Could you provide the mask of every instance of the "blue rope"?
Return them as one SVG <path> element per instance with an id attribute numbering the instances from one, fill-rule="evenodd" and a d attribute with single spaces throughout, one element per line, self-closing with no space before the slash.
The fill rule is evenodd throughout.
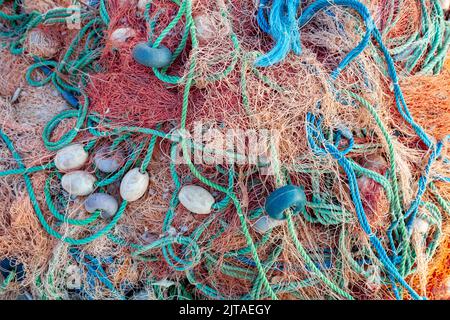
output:
<path id="1" fill-rule="evenodd" d="M 300 4 L 300 0 L 273 0 L 270 9 L 266 6 L 268 1 L 264 0 L 260 2 L 257 18 L 258 22 L 263 30 L 270 35 L 275 40 L 275 45 L 271 51 L 255 60 L 255 66 L 260 67 L 267 67 L 283 60 L 291 50 L 297 55 L 301 55 L 300 32 L 300 27 L 297 22 L 296 17 Z M 266 17 L 268 14 L 268 20 Z"/>
<path id="2" fill-rule="evenodd" d="M 405 213 L 403 219 L 408 219 L 407 224 L 408 230 L 410 230 L 428 183 L 428 178 L 431 166 L 441 155 L 443 145 L 442 141 L 435 143 L 413 119 L 408 108 L 399 84 L 398 78 L 393 59 L 383 42 L 382 37 L 373 20 L 368 9 L 357 0 L 318 0 L 307 6 L 298 19 L 296 27 L 292 27 L 290 18 L 298 9 L 299 2 L 294 1 L 289 4 L 283 1 L 272 1 L 269 9 L 269 0 L 261 0 L 258 12 L 257 19 L 261 29 L 272 36 L 275 42 L 273 49 L 255 61 L 255 66 L 260 67 L 270 66 L 283 60 L 292 49 L 298 55 L 301 51 L 300 47 L 293 48 L 292 43 L 299 44 L 300 38 L 300 31 L 318 12 L 332 6 L 340 6 L 355 10 L 361 17 L 364 23 L 366 31 L 359 44 L 348 53 L 331 74 L 331 79 L 336 80 L 342 70 L 350 64 L 370 43 L 373 38 L 381 51 L 385 60 L 389 76 L 392 80 L 396 106 L 401 116 L 413 129 L 422 142 L 427 146 L 431 153 L 426 166 L 419 180 L 417 193 L 409 208 Z M 348 178 L 352 199 L 354 203 L 359 223 L 368 236 L 390 276 L 395 296 L 400 297 L 395 283 L 395 279 L 409 291 L 414 298 L 421 298 L 409 286 L 400 275 L 393 262 L 398 260 L 397 252 L 393 237 L 393 233 L 400 220 L 393 221 L 387 232 L 390 245 L 394 253 L 392 257 L 388 257 L 380 241 L 372 232 L 363 208 L 356 179 L 356 175 L 345 156 L 353 147 L 353 138 L 349 136 L 343 136 L 349 140 L 346 150 L 339 150 L 339 143 L 342 138 L 343 132 L 339 130 L 335 133 L 332 144 L 326 140 L 321 130 L 322 117 L 317 118 L 312 114 L 307 114 L 307 137 L 310 148 L 319 156 L 331 155 L 345 171 Z M 439 179 L 447 181 L 450 179 L 446 177 L 439 177 Z M 287 32 L 287 30 L 295 30 L 296 32 Z M 327 10 L 329 16 L 334 16 Z"/>
<path id="3" fill-rule="evenodd" d="M 298 0 L 291 1 L 287 0 L 273 0 L 268 21 L 265 16 L 268 9 L 266 5 L 268 1 L 266 0 L 260 2 L 257 18 L 258 23 L 263 31 L 271 35 L 275 41 L 275 45 L 271 51 L 264 55 L 258 58 L 255 62 L 255 67 L 266 67 L 277 63 L 283 60 L 291 50 L 297 55 L 301 55 L 300 33 L 300 29 L 306 25 L 313 17 L 317 13 L 327 7 L 333 5 L 339 5 L 355 9 L 362 17 L 366 26 L 366 32 L 360 43 L 349 53 L 332 73 L 332 79 L 336 79 L 341 71 L 365 49 L 369 43 L 372 31 L 376 27 L 367 8 L 362 4 L 353 0 L 320 0 L 313 3 L 307 7 L 298 20 L 294 19 L 300 3 Z M 326 12 L 330 15 L 330 11 Z"/>
<path id="4" fill-rule="evenodd" d="M 400 274 L 392 261 L 388 256 L 381 242 L 373 232 L 368 221 L 365 211 L 363 207 L 355 173 L 349 161 L 341 151 L 333 144 L 325 139 L 321 126 L 321 117 L 316 118 L 312 113 L 308 113 L 306 117 L 306 129 L 310 148 L 318 155 L 331 155 L 345 171 L 347 177 L 351 195 L 355 208 L 358 220 L 363 230 L 368 236 L 371 243 L 378 254 L 378 257 L 389 274 L 403 286 L 411 295 L 415 299 L 422 299 L 409 285 Z"/>
<path id="5" fill-rule="evenodd" d="M 289 3 L 279 0 L 272 2 L 272 6 L 270 12 L 269 20 L 265 19 L 264 12 L 268 10 L 266 6 L 268 1 L 261 1 L 258 14 L 258 22 L 262 30 L 270 34 L 274 39 L 276 43 L 272 50 L 255 61 L 255 66 L 259 67 L 272 65 L 283 60 L 292 48 L 291 43 L 299 44 L 300 39 L 300 29 L 304 26 L 320 11 L 331 6 L 340 6 L 349 8 L 354 10 L 360 15 L 364 22 L 366 28 L 366 32 L 363 38 L 357 46 L 341 61 L 336 69 L 332 72 L 331 76 L 332 80 L 336 79 L 342 70 L 352 62 L 368 45 L 372 36 L 378 44 L 385 58 L 389 75 L 393 82 L 396 104 L 397 108 L 401 115 L 411 126 L 420 138 L 430 150 L 433 148 L 433 143 L 425 132 L 413 119 L 410 113 L 400 88 L 394 62 L 388 50 L 383 43 L 382 37 L 373 20 L 368 9 L 361 2 L 354 0 L 318 0 L 309 5 L 302 13 L 298 20 L 296 26 L 291 26 L 291 20 L 286 17 L 294 11 L 293 7 L 295 4 L 295 11 L 298 9 L 299 1 L 293 1 Z M 296 55 L 301 52 L 299 45 L 299 50 L 295 51 Z M 287 32 L 287 30 L 295 30 L 291 32 Z"/>
<path id="6" fill-rule="evenodd" d="M 79 263 L 83 265 L 87 268 L 88 272 L 87 276 L 88 278 L 88 283 L 91 289 L 95 287 L 95 279 L 99 280 L 103 284 L 113 293 L 117 296 L 122 300 L 126 300 L 117 290 L 108 278 L 107 274 L 102 267 L 100 261 L 94 257 L 88 254 L 82 254 L 79 250 L 75 248 L 71 248 L 70 252 L 73 258 Z"/>

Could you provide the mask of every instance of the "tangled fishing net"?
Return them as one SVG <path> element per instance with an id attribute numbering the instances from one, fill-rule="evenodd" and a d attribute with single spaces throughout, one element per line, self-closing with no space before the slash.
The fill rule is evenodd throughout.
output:
<path id="1" fill-rule="evenodd" d="M 25 1 L 0 1 L 1 72 L 0 225 L 0 298 L 74 299 L 450 299 L 449 179 L 450 59 L 446 59 L 450 43 L 450 27 L 446 10 L 438 0 L 316 1 L 281 0 Z M 81 173 L 94 181 L 88 194 L 76 194 L 67 186 L 68 176 Z M 54 156 L 81 145 L 81 164 L 65 170 Z M 146 180 L 143 191 L 135 198 L 123 191 L 132 174 Z M 88 208 L 93 193 L 116 200 L 117 206 Z M 213 199 L 206 209 L 199 199 Z M 101 169 L 105 163 L 116 166 L 110 170 Z M 147 51 L 167 62 L 160 64 Z"/>

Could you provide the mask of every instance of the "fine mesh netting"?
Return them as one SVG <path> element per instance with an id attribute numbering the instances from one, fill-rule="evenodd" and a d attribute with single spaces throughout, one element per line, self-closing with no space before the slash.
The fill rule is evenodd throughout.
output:
<path id="1" fill-rule="evenodd" d="M 66 11 L 71 1 L 0 1 L 2 36 L 0 95 L 1 118 L 0 177 L 0 260 L 10 265 L 0 279 L 0 298 L 13 299 L 27 291 L 35 299 L 277 299 L 448 299 L 450 275 L 448 162 L 450 59 L 446 59 L 450 40 L 450 27 L 438 0 L 338 1 L 231 0 L 137 1 L 102 1 L 77 4 L 80 28 L 71 29 L 73 9 Z M 86 206 L 88 195 L 73 196 L 62 182 L 64 175 L 78 169 L 95 177 L 91 192 L 111 195 L 119 204 L 112 217 L 103 218 L 99 209 L 89 214 Z M 261 223 L 271 221 L 277 210 L 267 204 L 269 197 L 287 186 L 304 196 L 301 211 L 291 203 L 271 228 L 261 232 Z M 201 186 L 214 200 L 206 215 L 190 211 L 180 195 L 187 185 Z M 166 46 L 172 54 L 169 65 L 159 69 L 137 63 L 135 48 L 139 42 L 156 51 Z M 56 166 L 55 154 L 73 144 L 81 144 L 89 156 L 77 169 L 63 170 Z M 144 191 L 137 200 L 127 201 L 120 187 L 129 172 L 136 168 L 150 177 Z M 110 172 L 101 171 L 96 157 L 101 156 L 118 162 L 118 167 Z M 18 276 L 19 266 L 25 270 L 22 278 Z"/>

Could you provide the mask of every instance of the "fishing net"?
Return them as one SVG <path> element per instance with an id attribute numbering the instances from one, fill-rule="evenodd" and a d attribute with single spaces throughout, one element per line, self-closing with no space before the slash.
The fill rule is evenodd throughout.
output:
<path id="1" fill-rule="evenodd" d="M 27 67 L 27 63 L 20 58 L 16 59 L 7 50 L 3 49 L 0 53 L 1 53 L 0 62 L 2 67 L 0 73 L 1 71 L 0 90 L 0 96 L 3 98 L 12 98 L 16 91 L 25 80 L 24 73 Z"/>
<path id="2" fill-rule="evenodd" d="M 437 77 L 425 76 L 414 76 L 415 81 L 405 80 L 403 86 L 406 99 L 411 107 L 411 110 L 415 117 L 424 127 L 429 132 L 438 138 L 444 139 L 449 133 L 448 125 L 443 122 L 449 120 L 444 116 L 440 116 L 447 114 L 446 108 L 450 105 L 448 99 L 448 95 L 436 89 L 436 80 L 440 83 L 448 83 L 448 78 L 450 67 L 450 59 L 447 58 L 442 72 Z M 422 279 L 415 279 L 422 291 L 427 293 L 430 298 L 437 299 L 449 299 L 448 292 L 448 271 L 450 252 L 448 244 L 449 231 L 448 221 L 443 221 L 442 226 L 442 236 L 435 256 L 427 261 L 425 270 L 422 270 Z M 437 181 L 432 187 L 433 193 L 431 201 L 439 203 L 444 199 L 448 199 L 450 191 L 447 184 L 442 182 Z M 444 166 L 440 166 L 436 168 L 437 174 L 442 177 L 448 175 L 448 167 Z M 430 110 L 425 117 L 424 107 L 432 106 L 443 113 L 435 113 Z M 420 91 L 430 93 L 426 95 L 416 95 Z M 445 153 L 448 154 L 448 148 Z"/>
<path id="3" fill-rule="evenodd" d="M 48 234 L 42 232 L 42 228 L 37 218 L 26 190 L 23 180 L 17 176 L 12 176 L 2 180 L 2 211 L 0 227 L 1 248 L 0 256 L 13 258 L 21 263 L 25 272 L 25 276 L 20 282 L 14 283 L 4 293 L 6 298 L 16 299 L 18 293 L 24 293 L 24 288 L 33 291 L 37 277 L 46 267 L 55 242 Z M 41 138 L 42 127 L 52 118 L 67 107 L 64 101 L 51 86 L 35 88 L 22 83 L 19 93 L 14 100 L 2 98 L 1 109 L 2 117 L 2 131 L 6 132 L 15 142 L 16 150 L 22 154 L 24 163 L 29 166 L 38 166 L 49 161 L 52 157 L 51 153 L 47 152 Z M 43 201 L 45 174 L 39 173 L 30 178 L 37 194 L 38 201 Z M 8 149 L 2 148 L 2 170 L 14 169 L 14 161 L 9 153 L 4 152 Z"/>
<path id="4" fill-rule="evenodd" d="M 100 58 L 103 72 L 91 76 L 89 85 L 86 92 L 91 99 L 92 110 L 98 112 L 102 115 L 111 119 L 119 126 L 128 124 L 146 127 L 151 127 L 160 122 L 179 118 L 181 97 L 176 89 L 165 85 L 145 67 L 134 62 L 132 56 L 132 50 L 136 44 L 147 40 L 147 30 L 143 27 L 145 23 L 144 18 L 136 15 L 136 7 L 134 3 L 126 2 L 122 5 L 118 2 L 111 2 L 111 9 L 115 13 L 111 17 L 110 27 L 106 33 L 105 47 Z M 168 24 L 169 20 L 173 15 L 177 5 L 171 4 L 156 9 L 159 14 L 155 17 L 160 27 Z M 134 35 L 124 41 L 116 41 L 114 33 L 128 27 Z M 172 44 L 167 44 L 172 50 L 179 39 L 175 37 Z"/>
<path id="5" fill-rule="evenodd" d="M 428 271 L 427 285 L 426 288 L 430 298 L 446 300 L 450 298 L 448 290 L 449 284 L 449 261 L 450 256 L 449 235 L 449 228 L 447 223 L 443 231 L 443 238 L 440 244 L 439 249 L 433 262 Z"/>
<path id="6" fill-rule="evenodd" d="M 427 131 L 438 139 L 444 139 L 450 132 L 448 125 L 450 102 L 450 96 L 447 92 L 440 90 L 441 86 L 446 86 L 450 85 L 450 59 L 447 59 L 444 68 L 440 74 L 436 76 L 415 76 L 407 78 L 403 81 L 405 100 L 411 108 L 411 112 L 413 116 Z M 428 94 L 423 94 L 425 92 Z"/>
<path id="7" fill-rule="evenodd" d="M 12 298 L 21 290 L 28 290 L 37 299 L 355 299 L 445 298 L 448 278 L 448 155 L 447 146 L 449 105 L 445 90 L 449 75 L 444 59 L 449 46 L 450 28 L 437 1 L 376 1 L 365 6 L 357 1 L 205 1 L 152 1 L 138 8 L 135 1 L 111 0 L 80 8 L 80 29 L 60 38 L 55 30 L 65 30 L 67 11 L 55 9 L 59 4 L 25 10 L 43 11 L 42 24 L 51 21 L 52 31 L 10 13 L 18 9 L 16 0 L 2 7 L 2 19 L 10 33 L 5 36 L 11 54 L 5 63 L 9 63 L 13 80 L 6 82 L 14 89 L 21 84 L 21 71 L 13 68 L 24 54 L 31 62 L 25 73 L 28 85 L 14 105 L 4 99 L 5 120 L 2 129 L 1 171 L 2 195 L 0 241 L 4 244 L 0 258 L 16 259 L 25 266 L 27 277 L 21 282 L 7 279 L 2 286 L 5 298 Z M 55 168 L 54 153 L 73 143 L 82 144 L 89 157 L 81 169 L 96 176 L 94 190 L 120 199 L 125 174 L 134 168 L 150 174 L 149 184 L 139 201 L 120 200 L 116 214 L 108 220 L 98 210 L 91 214 L 85 210 L 85 198 L 71 196 L 60 183 L 64 173 Z M 198 185 L 215 199 L 209 214 L 195 214 L 179 202 L 185 185 Z M 167 67 L 153 68 L 137 63 L 134 50 L 139 42 L 159 51 L 163 45 L 173 54 Z M 268 205 L 268 198 L 287 187 L 305 196 L 301 203 L 290 203 L 281 213 Z M 101 172 L 94 158 L 99 153 L 120 159 L 119 169 L 109 173 Z M 30 50 L 31 31 L 42 32 L 36 36 L 46 51 Z M 30 24 L 28 30 L 15 28 L 11 20 Z M 274 19 L 289 14 L 291 19 Z"/>
<path id="8" fill-rule="evenodd" d="M 61 7 L 63 8 L 68 7 L 72 4 L 76 3 L 76 2 L 69 0 L 43 0 L 37 1 L 29 0 L 26 0 L 22 1 L 22 7 L 25 12 L 30 13 L 34 11 L 37 11 L 41 13 L 45 13 L 52 9 L 57 9 L 55 8 Z"/>
<path id="9" fill-rule="evenodd" d="M 438 74 L 442 69 L 446 54 L 450 44 L 448 40 L 448 28 L 442 22 L 445 17 L 445 13 L 442 9 L 439 1 L 415 0 L 383 0 L 381 1 L 371 1 L 369 5 L 376 18 L 374 19 L 380 29 L 381 33 L 388 48 L 399 68 L 406 77 L 412 74 Z"/>

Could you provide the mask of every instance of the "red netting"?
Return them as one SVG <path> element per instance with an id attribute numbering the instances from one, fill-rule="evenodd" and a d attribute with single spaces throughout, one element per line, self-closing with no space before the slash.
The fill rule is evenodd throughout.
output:
<path id="1" fill-rule="evenodd" d="M 106 46 L 102 54 L 100 61 L 105 71 L 91 76 L 91 83 L 86 90 L 91 100 L 91 110 L 111 119 L 115 125 L 134 125 L 150 127 L 162 121 L 179 118 L 181 102 L 181 98 L 176 85 L 167 85 L 155 77 L 151 69 L 136 63 L 132 57 L 132 50 L 138 42 L 147 41 L 148 37 L 143 18 L 138 13 L 136 7 L 128 3 L 121 5 L 116 1 L 111 1 L 111 22 L 106 39 L 110 39 L 111 34 L 117 29 L 127 27 L 133 29 L 136 35 L 122 44 L 116 41 L 106 40 Z M 168 2 L 163 2 L 159 4 L 154 4 L 152 12 L 158 13 L 158 29 L 166 26 L 176 13 L 176 6 Z M 170 41 L 162 43 L 173 51 L 179 41 L 179 36 L 169 37 Z M 175 65 L 168 73 L 178 74 Z M 181 31 L 179 27 L 174 32 L 181 36 Z M 157 30 L 157 35 L 162 30 Z"/>

